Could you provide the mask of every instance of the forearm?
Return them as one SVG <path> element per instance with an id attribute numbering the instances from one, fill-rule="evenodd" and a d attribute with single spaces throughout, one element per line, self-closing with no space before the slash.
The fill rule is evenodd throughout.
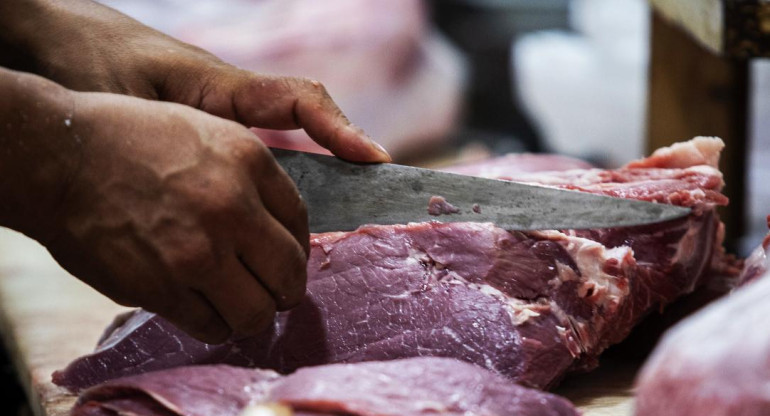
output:
<path id="1" fill-rule="evenodd" d="M 41 241 L 47 240 L 57 216 L 58 202 L 66 188 L 66 184 L 76 170 L 80 145 L 77 138 L 71 131 L 73 125 L 74 103 L 73 93 L 57 84 L 33 75 L 7 70 L 0 67 L 0 152 L 0 225 L 15 229 Z"/>

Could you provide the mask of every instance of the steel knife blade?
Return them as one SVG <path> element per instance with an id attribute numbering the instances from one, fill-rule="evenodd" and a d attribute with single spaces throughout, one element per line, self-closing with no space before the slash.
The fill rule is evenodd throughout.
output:
<path id="1" fill-rule="evenodd" d="M 347 162 L 336 157 L 281 149 L 271 149 L 278 162 L 295 182 L 308 208 L 310 232 L 350 231 L 367 224 L 387 225 L 431 221 L 454 222 L 490 222 L 509 230 L 586 229 L 640 225 L 676 219 L 689 214 L 689 208 L 643 201 L 625 199 L 499 180 L 474 177 L 394 164 L 363 164 Z M 429 203 L 434 196 L 439 196 L 458 209 L 458 213 L 436 216 L 428 214 Z"/>

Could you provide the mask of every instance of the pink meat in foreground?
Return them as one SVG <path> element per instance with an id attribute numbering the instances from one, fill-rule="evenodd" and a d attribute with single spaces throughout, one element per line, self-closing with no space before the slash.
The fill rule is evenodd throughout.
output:
<path id="1" fill-rule="evenodd" d="M 643 368 L 637 381 L 636 416 L 757 416 L 770 414 L 770 294 L 769 262 L 767 255 L 770 239 L 769 235 L 748 259 L 740 279 L 740 286 L 732 293 L 685 320 L 667 332 Z"/>
<path id="2" fill-rule="evenodd" d="M 73 416 L 106 416 L 118 414 L 130 414 L 138 416 L 166 416 L 170 414 L 189 416 L 236 416 L 248 405 L 276 402 L 289 406 L 299 415 L 400 416 L 440 415 L 455 416 L 474 415 L 575 416 L 580 415 L 567 400 L 553 395 L 521 387 L 500 376 L 478 367 L 452 359 L 425 357 L 385 362 L 341 364 L 304 368 L 291 375 L 282 377 L 273 371 L 248 369 L 222 365 L 183 367 L 109 381 L 83 392 L 72 412 Z"/>
<path id="3" fill-rule="evenodd" d="M 723 143 L 718 139 L 698 138 L 617 170 L 586 169 L 531 173 L 511 172 L 510 179 L 582 191 L 692 207 L 691 216 L 665 223 L 612 229 L 510 232 L 487 223 L 429 223 L 363 227 L 356 231 L 320 234 L 312 236 L 306 299 L 298 308 L 279 314 L 273 328 L 254 338 L 214 346 L 197 342 L 155 315 L 141 310 L 111 332 L 94 353 L 80 358 L 53 375 L 55 383 L 76 390 L 114 378 L 184 365 L 222 363 L 291 372 L 301 367 L 331 363 L 388 360 L 419 356 L 440 356 L 460 359 L 492 370 L 522 384 L 539 388 L 553 387 L 568 371 L 593 369 L 602 350 L 623 339 L 642 317 L 697 287 L 712 268 L 722 264 L 722 228 L 714 209 L 728 201 L 721 193 L 722 175 L 714 166 Z M 686 163 L 676 157 L 681 153 Z"/>

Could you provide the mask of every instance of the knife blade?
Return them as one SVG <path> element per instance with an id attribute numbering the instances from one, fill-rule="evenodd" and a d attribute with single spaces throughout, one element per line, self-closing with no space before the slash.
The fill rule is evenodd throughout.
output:
<path id="1" fill-rule="evenodd" d="M 431 221 L 456 222 L 491 222 L 504 229 L 515 230 L 578 229 L 629 226 L 660 222 L 679 218 L 689 214 L 691 209 L 672 205 L 604 196 L 576 191 L 558 189 L 500 180 L 481 178 L 393 164 L 363 164 L 347 162 L 336 157 L 274 148 L 272 151 L 278 162 L 295 182 L 308 208 L 310 232 L 350 231 L 367 224 L 389 225 Z M 434 196 L 440 196 L 460 211 L 454 214 L 435 216 L 428 213 L 429 203 Z"/>

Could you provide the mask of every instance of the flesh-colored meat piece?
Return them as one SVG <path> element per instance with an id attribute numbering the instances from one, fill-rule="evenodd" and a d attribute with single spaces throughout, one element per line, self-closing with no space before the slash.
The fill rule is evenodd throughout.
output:
<path id="1" fill-rule="evenodd" d="M 236 416 L 248 405 L 263 403 L 281 403 L 296 411 L 297 415 L 406 416 L 435 415 L 457 416 L 474 415 L 561 416 L 578 416 L 578 412 L 567 400 L 553 395 L 522 387 L 479 367 L 451 359 L 426 357 L 384 362 L 329 365 L 302 369 L 291 375 L 282 377 L 272 371 L 247 369 L 222 365 L 184 367 L 114 380 L 82 392 L 72 416 L 105 416 L 128 413 L 139 416 L 164 416 L 173 415 L 196 416 Z"/>
<path id="2" fill-rule="evenodd" d="M 434 216 L 447 215 L 455 214 L 461 211 L 456 207 L 450 203 L 444 198 L 440 196 L 432 196 L 429 201 L 427 210 L 429 214 Z"/>
<path id="3" fill-rule="evenodd" d="M 757 416 L 770 414 L 770 311 L 770 277 L 765 273 L 762 277 L 710 305 L 700 312 L 683 321 L 667 332 L 663 339 L 643 368 L 637 381 L 636 416 Z"/>
<path id="4" fill-rule="evenodd" d="M 312 236 L 307 299 L 293 310 L 279 314 L 274 327 L 257 337 L 216 346 L 199 343 L 158 317 L 142 311 L 117 328 L 93 354 L 82 357 L 54 375 L 55 383 L 76 390 L 113 378 L 188 364 L 222 363 L 275 369 L 287 373 L 301 367 L 331 363 L 397 359 L 418 356 L 445 356 L 471 362 L 504 375 L 524 385 L 549 389 L 570 371 L 593 369 L 602 350 L 623 339 L 642 317 L 697 287 L 722 258 L 722 229 L 714 208 L 725 202 L 720 171 L 709 165 L 668 168 L 675 153 L 665 159 L 610 171 L 595 169 L 511 174 L 513 180 L 692 207 L 689 217 L 658 224 L 599 230 L 510 232 L 486 223 L 429 223 L 363 227 L 356 231 L 320 234 Z M 676 147 L 690 155 L 692 148 L 721 149 L 719 139 L 696 139 L 690 144 Z M 712 161 L 716 156 L 703 154 L 703 160 Z"/>

